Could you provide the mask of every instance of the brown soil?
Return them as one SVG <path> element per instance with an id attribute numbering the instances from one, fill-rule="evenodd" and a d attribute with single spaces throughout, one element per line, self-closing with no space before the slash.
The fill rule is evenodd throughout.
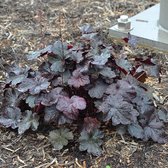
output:
<path id="1" fill-rule="evenodd" d="M 1 64 L 0 68 L 1 74 L 0 78 L 3 79 L 5 75 L 4 67 L 12 61 L 19 61 L 23 64 L 27 63 L 25 58 L 26 52 L 38 49 L 52 42 L 60 37 L 60 29 L 64 38 L 71 39 L 78 35 L 78 27 L 84 23 L 90 23 L 106 32 L 109 27 L 115 23 L 117 18 L 122 14 L 127 14 L 130 16 L 135 14 L 157 3 L 160 0 L 147 0 L 145 1 L 139 0 L 83 0 L 13 0 L 0 0 L 0 58 Z M 78 151 L 78 147 L 76 143 L 69 144 L 67 148 L 58 152 L 58 151 L 53 150 L 48 140 L 48 133 L 51 128 L 42 128 L 37 132 L 28 132 L 23 135 L 18 135 L 15 131 L 1 127 L 0 128 L 0 168 L 50 168 L 104 168 L 108 165 L 112 168 L 168 168 L 168 145 L 166 144 L 162 145 L 151 142 L 142 142 L 126 136 L 124 142 L 118 134 L 117 136 L 115 131 L 110 131 L 103 128 L 105 133 L 105 137 L 102 156 L 98 157 L 93 157 L 85 153 Z M 156 80 L 151 78 L 147 81 L 154 89 L 155 94 L 161 103 L 168 107 L 168 101 L 166 97 L 168 94 L 168 55 L 164 53 L 153 50 L 143 48 L 139 48 L 134 52 L 139 52 L 152 55 L 158 58 L 162 65 L 163 72 L 162 77 L 162 83 L 158 84 Z"/>

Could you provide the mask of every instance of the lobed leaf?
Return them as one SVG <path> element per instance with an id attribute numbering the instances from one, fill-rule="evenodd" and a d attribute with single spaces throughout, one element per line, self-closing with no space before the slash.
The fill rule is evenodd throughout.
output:
<path id="1" fill-rule="evenodd" d="M 86 117 L 84 118 L 84 122 L 83 126 L 84 130 L 88 132 L 89 133 L 90 133 L 100 127 L 100 122 L 95 118 L 90 117 Z"/>
<path id="2" fill-rule="evenodd" d="M 51 49 L 52 53 L 53 53 L 58 57 L 56 58 L 60 60 L 69 58 L 69 55 L 70 51 L 68 49 L 68 44 L 59 40 L 57 41 L 52 45 Z"/>
<path id="3" fill-rule="evenodd" d="M 69 70 L 66 71 L 61 74 L 62 75 L 52 80 L 52 85 L 55 86 L 62 86 L 63 84 L 67 85 L 68 83 L 69 78 L 70 80 L 71 74 Z"/>
<path id="4" fill-rule="evenodd" d="M 137 123 L 133 123 L 129 125 L 128 126 L 128 131 L 130 135 L 139 139 L 144 139 L 144 131 L 142 127 L 136 122 Z"/>
<path id="5" fill-rule="evenodd" d="M 123 99 L 121 96 L 113 96 L 111 95 L 107 97 L 103 103 L 99 106 L 99 110 L 103 112 L 105 116 L 104 120 L 107 121 L 111 119 L 113 125 L 118 125 L 120 124 L 127 125 L 137 121 L 137 116 L 139 116 L 139 113 L 134 108 L 132 104 L 125 101 Z"/>
<path id="6" fill-rule="evenodd" d="M 48 94 L 44 94 L 40 99 L 41 99 L 41 104 L 46 106 L 50 106 L 57 103 L 59 98 L 60 98 L 62 91 L 63 88 L 59 87 L 52 89 Z"/>
<path id="7" fill-rule="evenodd" d="M 98 98 L 99 99 L 100 97 L 101 99 L 104 93 L 105 93 L 106 89 L 108 86 L 107 84 L 101 81 L 100 81 L 96 83 L 94 87 L 91 88 L 88 92 L 88 93 L 90 96 L 90 97 L 94 98 Z"/>
<path id="8" fill-rule="evenodd" d="M 93 59 L 95 60 L 91 62 L 91 63 L 95 65 L 100 65 L 98 66 L 102 65 L 105 65 L 107 62 L 109 57 L 110 59 L 111 55 L 111 54 L 109 50 L 105 49 L 104 49 L 100 55 L 95 55 Z"/>
<path id="9" fill-rule="evenodd" d="M 34 95 L 40 93 L 40 91 L 45 90 L 47 89 L 50 84 L 47 79 L 39 76 L 38 76 L 34 78 L 27 78 L 20 83 L 22 84 L 19 84 L 18 89 L 20 92 L 24 92 L 29 91 L 30 93 L 30 94 Z"/>
<path id="10" fill-rule="evenodd" d="M 57 60 L 51 65 L 51 69 L 52 71 L 57 73 L 58 72 L 64 72 L 65 70 L 63 62 L 59 60 Z"/>
<path id="11" fill-rule="evenodd" d="M 115 78 L 116 76 L 115 72 L 110 69 L 112 68 L 108 67 L 104 67 L 100 72 L 100 73 L 102 76 L 112 79 L 110 78 Z"/>
<path id="12" fill-rule="evenodd" d="M 61 125 L 66 123 L 70 123 L 73 121 L 68 118 L 60 111 L 56 108 L 56 105 L 52 105 L 50 106 L 45 107 L 44 112 L 45 113 L 44 117 L 44 121 L 48 123 L 50 122 L 54 122 L 58 124 L 59 125 Z"/>
<path id="13" fill-rule="evenodd" d="M 80 73 L 80 69 L 76 69 L 78 70 L 73 71 L 73 76 L 68 80 L 68 84 L 71 86 L 75 87 L 76 88 L 80 88 L 78 87 L 84 86 L 90 83 L 90 80 L 88 75 L 82 75 L 82 73 Z"/>
<path id="14" fill-rule="evenodd" d="M 103 142 L 101 139 L 102 139 L 104 135 L 103 134 L 102 132 L 97 129 L 95 130 L 94 131 L 89 133 L 83 130 L 80 135 L 79 140 L 80 145 L 79 148 L 80 151 L 86 151 L 87 149 L 87 152 L 94 155 L 95 156 L 100 156 L 102 152 L 102 149 L 100 147 Z"/>
<path id="15" fill-rule="evenodd" d="M 26 78 L 27 78 L 28 74 L 28 71 L 31 69 L 27 67 L 26 68 L 22 68 L 19 66 L 14 64 L 14 66 L 10 68 L 9 67 L 8 73 L 8 77 L 6 82 L 8 83 L 12 82 L 10 83 L 14 86 L 20 83 Z"/>
<path id="16" fill-rule="evenodd" d="M 3 102 L 6 106 L 10 106 L 17 107 L 19 105 L 21 98 L 21 93 L 17 90 L 13 88 L 8 88 L 4 90 L 4 102 Z"/>
<path id="17" fill-rule="evenodd" d="M 39 57 L 51 52 L 52 45 L 50 45 L 42 49 L 31 53 L 27 55 L 28 60 L 33 60 L 38 58 Z"/>
<path id="18" fill-rule="evenodd" d="M 26 98 L 26 102 L 31 108 L 35 107 L 36 103 L 35 105 L 35 101 L 36 97 L 32 95 L 31 95 Z"/>
<path id="19" fill-rule="evenodd" d="M 23 134 L 24 132 L 30 128 L 34 131 L 37 130 L 37 129 L 39 125 L 39 117 L 36 113 L 32 113 L 32 111 L 26 110 L 25 113 L 26 111 L 26 116 L 24 116 L 22 120 L 20 120 L 22 121 L 18 123 L 18 132 L 19 134 Z"/>
<path id="20" fill-rule="evenodd" d="M 7 107 L 3 113 L 3 114 L 0 118 L 0 124 L 4 125 L 6 127 L 10 127 L 14 129 L 18 127 L 18 122 L 20 121 L 21 117 L 21 112 L 19 108 L 15 107 Z"/>
<path id="21" fill-rule="evenodd" d="M 80 110 L 84 110 L 86 107 L 86 102 L 84 98 L 77 96 L 73 95 L 75 96 L 72 96 L 71 98 L 64 96 L 60 97 L 57 103 L 56 108 L 64 113 L 68 118 L 73 119 L 71 120 L 77 119 L 77 118 L 79 111 Z"/>
<path id="22" fill-rule="evenodd" d="M 49 139 L 55 150 L 60 150 L 69 143 L 68 142 L 68 141 L 73 139 L 74 138 L 73 134 L 69 129 L 65 128 L 61 128 L 56 130 L 50 131 L 49 135 Z"/>

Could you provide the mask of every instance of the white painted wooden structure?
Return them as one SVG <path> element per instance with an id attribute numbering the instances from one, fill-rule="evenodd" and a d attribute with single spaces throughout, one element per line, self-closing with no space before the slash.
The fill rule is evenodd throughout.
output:
<path id="1" fill-rule="evenodd" d="M 119 29 L 121 28 L 117 24 L 110 28 L 109 31 L 110 36 L 117 38 L 120 38 L 127 37 L 128 31 L 133 36 L 137 38 L 137 39 L 140 44 L 149 46 L 162 50 L 168 51 L 168 0 L 161 0 L 160 3 L 128 19 L 131 23 L 131 25 L 130 29 Z"/>

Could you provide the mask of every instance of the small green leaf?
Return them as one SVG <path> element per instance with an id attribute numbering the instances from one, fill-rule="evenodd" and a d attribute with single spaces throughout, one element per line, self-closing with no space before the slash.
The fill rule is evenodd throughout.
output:
<path id="1" fill-rule="evenodd" d="M 55 150 L 61 150 L 62 148 L 68 144 L 68 140 L 72 140 L 73 138 L 73 134 L 69 129 L 65 128 L 61 128 L 56 130 L 50 131 L 49 135 L 49 139 Z"/>
<path id="2" fill-rule="evenodd" d="M 111 166 L 107 165 L 106 164 L 106 168 L 111 168 Z"/>

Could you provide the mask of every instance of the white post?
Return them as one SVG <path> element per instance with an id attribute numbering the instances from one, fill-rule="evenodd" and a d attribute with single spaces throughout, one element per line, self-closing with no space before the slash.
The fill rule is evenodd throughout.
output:
<path id="1" fill-rule="evenodd" d="M 160 3 L 160 12 L 159 21 L 159 25 L 161 28 L 163 30 L 167 32 L 168 32 L 168 0 L 161 0 Z"/>

